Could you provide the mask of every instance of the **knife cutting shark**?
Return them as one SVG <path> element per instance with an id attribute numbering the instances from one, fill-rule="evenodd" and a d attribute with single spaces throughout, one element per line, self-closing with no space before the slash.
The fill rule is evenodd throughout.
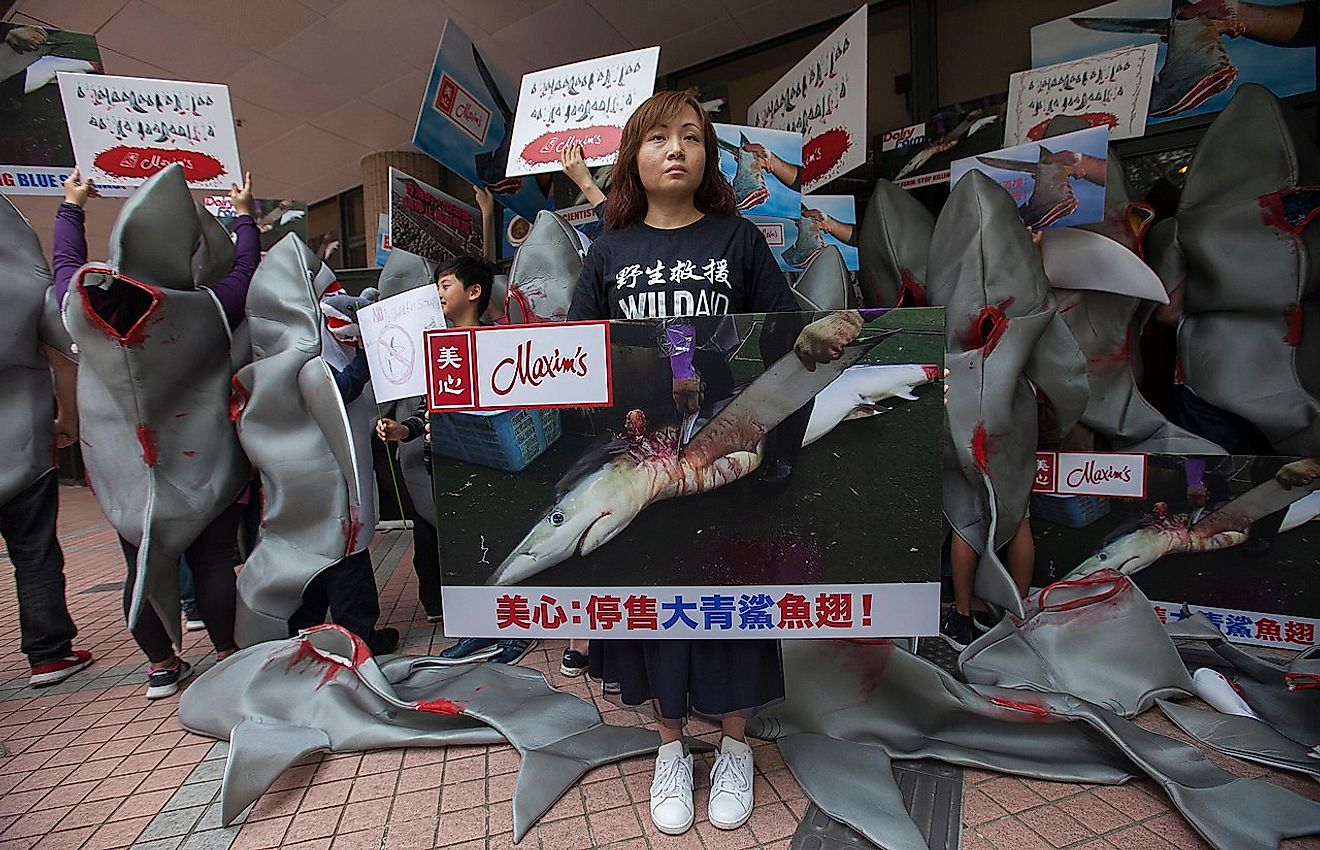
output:
<path id="1" fill-rule="evenodd" d="M 977 161 L 992 168 L 1026 173 L 1034 176 L 1034 188 L 1028 200 L 1019 210 L 1025 225 L 1033 229 L 1045 229 L 1075 212 L 1079 204 L 1075 196 L 1070 179 L 1076 177 L 1090 178 L 1081 162 L 1088 157 L 1067 150 L 1051 151 L 1042 144 L 1038 147 L 1036 163 L 991 156 L 976 156 Z M 1100 186 L 1105 182 L 1101 176 Z"/>

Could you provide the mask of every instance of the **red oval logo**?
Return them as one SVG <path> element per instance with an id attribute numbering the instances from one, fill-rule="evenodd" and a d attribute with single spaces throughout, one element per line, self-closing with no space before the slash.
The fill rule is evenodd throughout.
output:
<path id="1" fill-rule="evenodd" d="M 181 165 L 189 182 L 203 182 L 216 179 L 227 172 L 219 160 L 207 154 L 191 151 L 169 149 L 136 147 L 120 145 L 101 152 L 94 158 L 94 166 L 104 172 L 118 177 L 138 179 L 148 178 L 167 167 L 177 163 Z"/>

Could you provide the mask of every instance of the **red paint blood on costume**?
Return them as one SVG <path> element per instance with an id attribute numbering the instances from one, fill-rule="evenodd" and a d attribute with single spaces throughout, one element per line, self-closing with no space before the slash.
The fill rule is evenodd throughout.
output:
<path id="1" fill-rule="evenodd" d="M 156 308 L 164 297 L 162 290 L 158 288 L 115 273 L 107 267 L 85 266 L 77 272 L 74 282 L 84 306 L 85 312 L 96 325 L 108 336 L 131 348 L 141 347 L 147 339 L 146 327 L 153 320 Z M 85 275 L 90 273 L 115 277 L 123 283 L 136 287 L 148 295 L 149 302 L 126 332 L 122 333 L 97 311 L 90 301 L 86 287 L 83 282 Z M 109 318 L 117 318 L 113 313 Z"/>
<path id="2" fill-rule="evenodd" d="M 1008 320 L 1005 312 L 1015 299 L 1011 297 L 995 305 L 986 305 L 962 332 L 960 341 L 964 351 L 979 350 L 985 355 L 989 356 L 1007 328 Z"/>
<path id="3" fill-rule="evenodd" d="M 982 474 L 989 474 L 988 458 L 991 447 L 991 439 L 983 422 L 978 422 L 973 432 L 970 446 L 975 466 Z"/>
<path id="4" fill-rule="evenodd" d="M 350 668 L 318 652 L 309 640 L 304 638 L 298 641 L 297 651 L 290 658 L 285 671 L 291 671 L 300 664 L 313 665 L 323 665 L 322 677 L 317 686 L 318 690 L 333 679 L 342 671 Z"/>
<path id="5" fill-rule="evenodd" d="M 460 704 L 444 699 L 438 699 L 430 701 L 416 703 L 414 707 L 419 711 L 434 713 L 450 716 L 456 716 L 462 714 L 463 708 Z"/>
<path id="6" fill-rule="evenodd" d="M 196 456 L 197 452 L 195 451 L 183 451 L 182 454 L 187 457 L 192 457 Z"/>
<path id="7" fill-rule="evenodd" d="M 227 173 L 223 165 L 217 158 L 200 152 L 180 150 L 126 146 L 120 145 L 101 152 L 95 156 L 93 163 L 96 168 L 118 177 L 138 179 L 148 178 L 169 166 L 178 163 L 183 169 L 187 180 L 191 182 L 201 182 L 215 179 Z"/>
<path id="8" fill-rule="evenodd" d="M 1038 717 L 1051 717 L 1052 713 L 1044 706 L 1011 700 L 999 697 L 990 697 L 989 702 L 994 705 L 1001 707 L 1029 713 Z"/>
<path id="9" fill-rule="evenodd" d="M 345 556 L 353 554 L 356 549 L 356 541 L 362 530 L 362 523 L 355 515 L 340 521 L 346 537 Z"/>
<path id="10" fill-rule="evenodd" d="M 145 423 L 139 423 L 136 430 L 137 435 L 143 451 L 142 456 L 144 462 L 148 467 L 153 467 L 157 464 L 158 458 L 158 454 L 153 435 L 148 427 Z"/>
<path id="11" fill-rule="evenodd" d="M 895 306 L 898 307 L 923 307 L 928 306 L 927 297 L 922 284 L 908 268 L 902 267 L 899 272 L 901 281 L 899 294 Z"/>
<path id="12" fill-rule="evenodd" d="M 250 393 L 238 379 L 237 374 L 231 376 L 231 393 L 229 403 L 229 417 L 231 422 L 237 424 L 242 413 L 250 397 Z"/>
<path id="13" fill-rule="evenodd" d="M 1130 360 L 1131 354 L 1131 331 L 1130 327 L 1118 349 L 1106 354 L 1093 355 L 1087 358 L 1087 373 L 1102 375 L 1115 372 Z"/>
<path id="14" fill-rule="evenodd" d="M 1299 305 L 1295 304 L 1289 306 L 1285 312 L 1286 333 L 1284 339 L 1288 345 L 1295 348 L 1299 346 L 1301 341 L 1303 313 Z"/>
<path id="15" fill-rule="evenodd" d="M 801 183 L 809 183 L 818 179 L 828 173 L 854 144 L 850 135 L 844 128 L 832 128 L 807 142 L 802 151 L 803 161 L 800 177 Z"/>

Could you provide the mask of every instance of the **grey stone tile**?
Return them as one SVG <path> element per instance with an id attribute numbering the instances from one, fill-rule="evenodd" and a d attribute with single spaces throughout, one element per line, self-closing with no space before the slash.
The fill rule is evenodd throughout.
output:
<path id="1" fill-rule="evenodd" d="M 195 807 L 163 811 L 155 817 L 139 837 L 139 842 L 185 835 L 191 831 L 205 810 L 204 805 Z"/>

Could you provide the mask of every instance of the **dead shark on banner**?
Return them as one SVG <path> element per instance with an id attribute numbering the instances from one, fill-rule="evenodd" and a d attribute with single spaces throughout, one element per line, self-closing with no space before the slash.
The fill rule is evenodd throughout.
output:
<path id="1" fill-rule="evenodd" d="M 939 381 L 944 314 L 933 309 L 865 312 L 870 321 L 837 361 L 808 369 L 793 351 L 798 340 L 839 324 L 842 313 L 709 316 L 690 319 L 609 322 L 612 395 L 594 408 L 578 408 L 557 395 L 525 395 L 506 411 L 509 379 L 518 370 L 543 393 L 565 370 L 541 369 L 549 361 L 568 367 L 593 362 L 572 344 L 537 336 L 535 343 L 515 344 L 519 334 L 569 334 L 592 326 L 564 325 L 478 329 L 428 357 L 433 410 L 455 411 L 456 404 L 437 405 L 442 390 L 475 385 L 474 410 L 432 417 L 432 439 L 447 632 L 476 635 L 727 638 L 897 636 L 934 633 L 937 623 L 939 550 L 942 536 L 939 467 L 942 408 L 937 390 L 917 388 Z M 688 356 L 699 379 L 698 410 L 685 414 L 677 364 Z M 443 371 L 467 362 L 476 368 L 454 375 Z"/>

